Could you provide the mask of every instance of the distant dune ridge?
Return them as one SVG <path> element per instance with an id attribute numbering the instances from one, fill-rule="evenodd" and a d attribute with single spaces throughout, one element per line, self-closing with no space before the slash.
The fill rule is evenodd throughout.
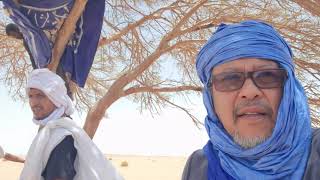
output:
<path id="1" fill-rule="evenodd" d="M 145 156 L 123 155 L 107 155 L 107 157 L 126 180 L 177 180 L 181 179 L 181 175 L 186 161 L 186 157 L 157 156 Z M 23 164 L 19 163 L 12 162 L 0 160 L 0 179 L 11 180 L 17 180 L 23 167 Z"/>

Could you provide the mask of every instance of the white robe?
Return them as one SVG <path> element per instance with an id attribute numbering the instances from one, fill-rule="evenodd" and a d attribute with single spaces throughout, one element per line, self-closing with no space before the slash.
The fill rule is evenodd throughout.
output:
<path id="1" fill-rule="evenodd" d="M 117 172 L 110 162 L 105 158 L 103 154 L 84 131 L 84 130 L 76 125 L 71 119 L 67 118 L 62 118 L 57 120 L 48 122 L 46 126 L 41 129 L 33 141 L 29 149 L 26 159 L 24 167 L 20 176 L 20 180 L 43 180 L 41 174 L 45 167 L 49 158 L 50 154 L 55 147 L 68 135 L 72 135 L 74 139 L 74 145 L 77 150 L 77 154 L 74 165 L 76 173 L 74 180 L 121 180 L 123 179 Z"/>

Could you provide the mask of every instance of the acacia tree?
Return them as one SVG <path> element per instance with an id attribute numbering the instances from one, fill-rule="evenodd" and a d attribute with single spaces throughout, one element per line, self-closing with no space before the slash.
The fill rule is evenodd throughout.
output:
<path id="1" fill-rule="evenodd" d="M 98 51 L 85 88 L 76 90 L 76 99 L 78 109 L 89 108 L 84 128 L 92 138 L 100 121 L 110 106 L 122 97 L 126 97 L 135 102 L 139 103 L 141 108 L 157 112 L 164 106 L 169 105 L 185 111 L 195 123 L 200 123 L 188 110 L 186 105 L 177 104 L 171 100 L 173 96 L 180 95 L 186 98 L 190 93 L 201 92 L 201 86 L 197 78 L 194 66 L 196 54 L 220 22 L 226 23 L 237 22 L 247 19 L 261 19 L 275 26 L 290 44 L 294 51 L 298 78 L 302 80 L 309 97 L 314 126 L 320 123 L 316 118 L 319 114 L 318 108 L 320 104 L 319 97 L 319 85 L 320 35 L 319 31 L 320 25 L 319 10 L 313 8 L 315 4 L 320 5 L 319 1 L 293 1 L 252 0 L 246 1 L 242 0 L 228 1 L 157 1 L 153 0 L 137 1 L 115 1 L 107 1 L 102 35 Z M 21 44 L 1 34 L 0 38 L 2 47 L 0 51 L 1 78 L 9 87 L 13 95 L 17 94 L 22 97 L 21 87 L 24 81 L 29 65 Z"/>

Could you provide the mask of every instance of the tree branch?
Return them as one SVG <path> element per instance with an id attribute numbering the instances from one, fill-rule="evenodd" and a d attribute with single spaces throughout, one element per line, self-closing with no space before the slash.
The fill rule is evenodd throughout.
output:
<path id="1" fill-rule="evenodd" d="M 189 91 L 202 91 L 202 87 L 196 86 L 184 86 L 168 87 L 164 87 L 156 88 L 152 87 L 148 86 L 150 87 L 132 87 L 124 91 L 122 96 L 125 96 L 137 93 L 148 92 L 154 93 L 165 92 L 172 92 Z"/>
<path id="2" fill-rule="evenodd" d="M 307 0 L 291 0 L 296 3 L 300 6 L 308 11 L 312 14 L 316 16 L 320 16 L 320 0 L 313 0 L 315 1 Z"/>
<path id="3" fill-rule="evenodd" d="M 175 107 L 185 112 L 191 119 L 198 128 L 200 128 L 199 125 L 203 125 L 204 124 L 200 121 L 185 108 L 174 103 L 164 98 L 159 95 L 157 95 L 160 99 L 166 102 L 174 107 Z"/>
<path id="4" fill-rule="evenodd" d="M 139 20 L 134 23 L 130 24 L 127 25 L 124 29 L 120 30 L 120 31 L 109 38 L 107 38 L 103 37 L 99 42 L 99 46 L 103 46 L 112 42 L 119 39 L 121 37 L 126 34 L 133 29 L 138 27 L 142 25 L 144 23 L 149 20 L 154 20 L 160 17 L 156 14 L 160 14 L 164 11 L 167 10 L 169 6 L 163 8 L 161 8 L 154 12 L 148 15 L 144 16 Z"/>

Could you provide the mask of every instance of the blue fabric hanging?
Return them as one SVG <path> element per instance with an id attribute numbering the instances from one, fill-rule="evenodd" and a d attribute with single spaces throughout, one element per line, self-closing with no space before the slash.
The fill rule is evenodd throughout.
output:
<path id="1" fill-rule="evenodd" d="M 203 96 L 203 100 L 207 111 L 207 115 L 205 121 L 205 126 L 214 150 L 216 150 L 222 167 L 224 171 L 235 179 L 248 180 L 253 178 L 266 180 L 273 179 L 283 179 L 298 180 L 302 179 L 310 151 L 311 135 L 311 125 L 308 105 L 306 96 L 303 88 L 295 76 L 291 49 L 285 41 L 276 31 L 272 26 L 260 21 L 249 20 L 234 24 L 229 25 L 221 24 L 212 36 L 199 52 L 196 62 L 196 66 L 199 78 L 204 85 Z M 237 145 L 228 134 L 214 112 L 214 108 L 211 94 L 210 85 L 212 70 L 215 66 L 241 58 L 257 58 L 273 60 L 286 69 L 288 76 L 284 87 L 282 99 L 279 108 L 276 123 L 272 135 L 264 142 L 251 149 L 244 149 Z"/>
<path id="2" fill-rule="evenodd" d="M 4 8 L 9 10 L 10 18 L 17 24 L 27 43 L 36 62 L 37 67 L 40 68 L 46 67 L 49 63 L 51 56 L 51 51 L 56 37 L 56 33 L 71 10 L 74 0 L 22 0 L 19 6 L 14 3 L 13 0 L 3 0 Z M 77 23 L 75 32 L 67 45 L 61 60 L 63 71 L 71 73 L 71 79 L 81 87 L 84 87 L 87 77 L 93 62 L 100 36 L 105 8 L 105 0 L 89 0 L 87 3 L 84 11 Z"/>

